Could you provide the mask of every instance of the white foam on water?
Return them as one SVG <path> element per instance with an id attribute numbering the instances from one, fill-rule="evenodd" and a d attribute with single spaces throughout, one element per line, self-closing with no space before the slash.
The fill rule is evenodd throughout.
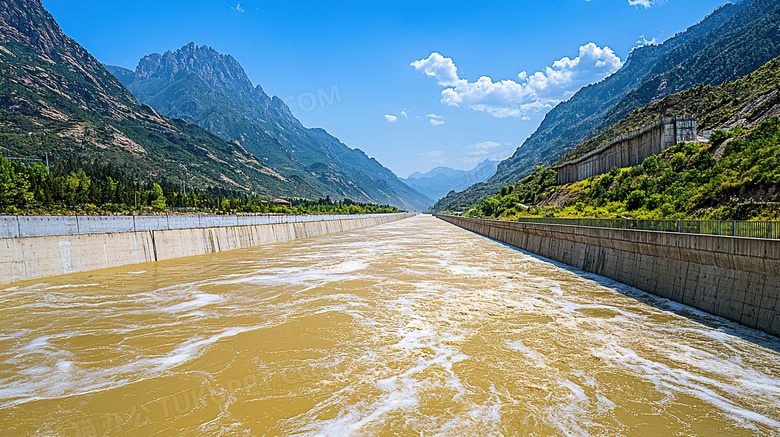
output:
<path id="1" fill-rule="evenodd" d="M 621 368 L 630 370 L 644 379 L 650 381 L 656 390 L 674 398 L 678 394 L 686 394 L 706 402 L 720 410 L 742 426 L 751 426 L 745 420 L 760 423 L 776 429 L 780 429 L 780 422 L 757 412 L 745 409 L 726 397 L 727 393 L 748 401 L 755 396 L 762 396 L 767 402 L 780 405 L 780 376 L 764 374 L 753 369 L 745 369 L 740 366 L 714 356 L 706 351 L 698 351 L 688 346 L 688 350 L 697 354 L 676 354 L 669 350 L 674 344 L 663 345 L 663 349 L 658 348 L 656 352 L 668 354 L 668 358 L 674 358 L 683 365 L 671 366 L 656 360 L 651 360 L 643 357 L 630 347 L 622 346 L 617 339 L 603 341 L 603 346 L 592 351 L 595 355 Z"/>
<path id="2" fill-rule="evenodd" d="M 68 335 L 48 335 L 35 338 L 25 346 L 20 348 L 17 354 L 12 360 L 17 361 L 27 355 L 36 354 L 37 365 L 26 367 L 10 377 L 0 379 L 0 407 L 7 407 L 41 399 L 52 399 L 72 396 L 109 389 L 156 376 L 203 355 L 211 346 L 222 339 L 232 337 L 245 332 L 261 329 L 266 325 L 260 326 L 228 328 L 207 337 L 197 336 L 178 344 L 173 350 L 163 356 L 151 357 L 136 356 L 135 360 L 100 370 L 80 367 L 70 352 L 58 349 L 51 344 L 50 340 Z"/>
<path id="3" fill-rule="evenodd" d="M 377 323 L 385 322 L 383 326 L 375 326 L 378 335 L 392 335 L 397 339 L 394 343 L 386 346 L 380 351 L 373 351 L 365 355 L 374 362 L 374 371 L 384 375 L 372 383 L 380 393 L 372 399 L 344 406 L 338 416 L 330 420 L 318 421 L 307 415 L 302 419 L 308 422 L 304 435 L 333 436 L 344 436 L 364 432 L 365 428 L 382 421 L 390 414 L 398 411 L 408 414 L 415 414 L 419 406 L 421 393 L 433 387 L 446 388 L 453 391 L 456 399 L 467 392 L 452 365 L 469 358 L 451 345 L 462 340 L 462 336 L 449 332 L 441 332 L 436 324 L 419 312 L 424 295 L 414 294 L 409 296 L 399 296 L 385 302 L 387 319 Z M 387 358 L 408 364 L 402 369 L 382 369 Z M 332 395 L 327 402 L 331 404 L 352 393 L 349 387 Z M 432 368 L 438 369 L 437 374 L 446 376 L 442 379 L 431 379 L 426 372 Z M 433 289 L 430 284 L 416 284 L 422 289 Z M 388 320 L 399 325 L 387 324 Z"/>
<path id="4" fill-rule="evenodd" d="M 545 411 L 546 420 L 561 431 L 563 435 L 570 436 L 591 436 L 585 427 L 593 424 L 588 416 L 588 411 L 590 410 L 591 400 L 585 393 L 582 387 L 568 379 L 564 378 L 557 378 L 556 382 L 560 385 L 568 389 L 569 393 L 565 395 L 563 400 Z"/>
<path id="5" fill-rule="evenodd" d="M 218 295 L 200 292 L 195 292 L 192 294 L 193 300 L 183 302 L 162 308 L 161 311 L 169 313 L 176 313 L 188 311 L 210 305 L 215 303 L 224 301 L 225 297 Z"/>
<path id="6" fill-rule="evenodd" d="M 250 274 L 231 279 L 223 279 L 214 282 L 219 285 L 245 284 L 269 286 L 287 285 L 291 286 L 310 285 L 314 284 L 319 285 L 332 282 L 338 282 L 360 278 L 356 273 L 365 269 L 368 265 L 360 261 L 348 261 L 336 265 L 326 266 L 289 267 L 281 268 L 267 268 L 256 271 Z"/>
<path id="7" fill-rule="evenodd" d="M 102 284 L 95 283 L 91 283 L 89 284 L 67 284 L 53 285 L 43 288 L 43 290 L 59 290 L 65 289 L 84 288 L 98 287 Z"/>
<path id="8" fill-rule="evenodd" d="M 164 357 L 150 358 L 138 361 L 134 366 L 139 367 L 144 367 L 148 366 L 153 372 L 160 372 L 180 365 L 202 354 L 206 348 L 223 338 L 232 337 L 241 333 L 258 329 L 258 327 L 246 327 L 242 328 L 229 328 L 205 338 L 201 337 L 196 337 L 186 341 L 178 346 Z"/>
<path id="9" fill-rule="evenodd" d="M 543 355 L 526 346 L 520 339 L 515 341 L 507 341 L 507 346 L 511 349 L 519 351 L 536 367 L 542 368 L 546 367 L 545 359 Z"/>

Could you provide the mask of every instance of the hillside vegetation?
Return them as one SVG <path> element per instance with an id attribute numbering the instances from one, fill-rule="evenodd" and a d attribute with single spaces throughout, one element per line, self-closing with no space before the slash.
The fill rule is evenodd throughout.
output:
<path id="1" fill-rule="evenodd" d="M 702 84 L 716 86 L 726 81 L 734 81 L 780 55 L 780 4 L 775 0 L 746 0 L 720 7 L 699 23 L 659 45 L 642 47 L 634 50 L 619 71 L 599 83 L 583 88 L 568 100 L 559 104 L 548 113 L 539 127 L 511 157 L 501 163 L 495 176 L 483 183 L 478 183 L 459 193 L 451 193 L 436 203 L 433 211 L 462 211 L 509 184 L 515 184 L 539 165 L 549 165 L 568 153 L 587 139 L 592 138 L 614 125 L 634 110 L 670 95 Z"/>
<path id="2" fill-rule="evenodd" d="M 521 215 L 598 217 L 676 218 L 689 217 L 726 219 L 777 218 L 780 185 L 780 122 L 777 117 L 780 112 L 780 58 L 776 58 L 742 79 L 717 86 L 699 86 L 670 96 L 632 112 L 619 123 L 585 142 L 564 159 L 579 156 L 609 141 L 616 135 L 639 128 L 663 116 L 690 114 L 695 116 L 703 128 L 735 127 L 726 134 L 722 129 L 713 133 L 708 144 L 679 144 L 661 154 L 649 157 L 640 166 L 623 169 L 614 168 L 609 173 L 565 186 L 557 186 L 554 166 L 540 167 L 515 185 L 509 185 L 476 205 L 468 214 L 476 216 L 510 218 Z"/>
<path id="3" fill-rule="evenodd" d="M 499 193 L 484 200 L 468 213 L 469 216 L 512 219 L 523 216 L 670 219 L 690 218 L 727 220 L 766 219 L 780 219 L 780 118 L 774 116 L 749 132 L 738 128 L 727 133 L 718 130 L 712 137 L 715 146 L 723 146 L 722 156 L 718 161 L 707 144 L 681 143 L 660 154 L 647 157 L 640 166 L 622 169 L 614 168 L 608 173 L 565 186 L 555 186 L 555 171 L 549 168 L 538 169 L 515 186 L 504 187 Z M 532 205 L 528 209 L 521 207 L 520 202 Z"/>

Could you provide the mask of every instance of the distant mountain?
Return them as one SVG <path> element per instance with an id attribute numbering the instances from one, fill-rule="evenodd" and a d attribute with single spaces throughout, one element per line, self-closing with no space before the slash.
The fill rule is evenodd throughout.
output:
<path id="1" fill-rule="evenodd" d="M 48 152 L 51 159 L 65 159 L 71 155 L 88 161 L 97 160 L 112 163 L 131 178 L 158 180 L 163 178 L 195 187 L 214 186 L 261 194 L 310 197 L 318 196 L 320 192 L 298 177 L 282 176 L 259 160 L 238 143 L 226 141 L 195 125 L 162 117 L 150 107 L 139 103 L 126 88 L 83 48 L 64 34 L 39 0 L 4 0 L 0 6 L 0 151 L 4 155 L 39 158 Z"/>
<path id="2" fill-rule="evenodd" d="M 776 0 L 745 0 L 737 3 L 721 6 L 699 23 L 659 45 L 646 46 L 633 50 L 621 69 L 601 82 L 583 88 L 568 100 L 559 104 L 548 113 L 538 128 L 511 157 L 499 164 L 496 174 L 486 182 L 476 184 L 459 193 L 453 193 L 438 201 L 433 210 L 465 210 L 483 198 L 492 195 L 503 186 L 516 183 L 540 164 L 550 164 L 569 152 L 586 139 L 595 136 L 624 117 L 628 113 L 649 103 L 699 84 L 717 85 L 744 76 L 780 54 L 780 3 Z"/>
<path id="3" fill-rule="evenodd" d="M 407 179 L 402 179 L 405 183 L 419 192 L 433 199 L 440 199 L 450 192 L 464 189 L 477 182 L 483 182 L 494 175 L 499 161 L 495 161 L 486 159 L 480 163 L 473 169 L 468 171 L 462 170 L 458 170 L 446 167 L 437 167 L 423 174 L 416 172 L 410 175 Z"/>
<path id="4" fill-rule="evenodd" d="M 212 48 L 191 43 L 173 52 L 156 53 L 143 57 L 134 71 L 112 66 L 106 66 L 140 101 L 149 105 L 163 115 L 198 124 L 224 139 L 236 142 L 283 175 L 299 177 L 322 193 L 334 198 L 349 198 L 356 201 L 389 204 L 406 209 L 424 210 L 433 204 L 432 200 L 422 195 L 403 183 L 395 174 L 359 149 L 351 149 L 322 129 L 305 128 L 280 98 L 268 96 L 259 85 L 254 86 L 237 60 L 230 55 L 220 54 Z"/>

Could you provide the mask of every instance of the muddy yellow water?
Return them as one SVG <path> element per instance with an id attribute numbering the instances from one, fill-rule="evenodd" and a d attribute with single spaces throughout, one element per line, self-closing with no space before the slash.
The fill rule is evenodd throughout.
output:
<path id="1" fill-rule="evenodd" d="M 240 251 L 0 286 L 0 435 L 120 435 L 159 436 L 182 435 L 469 436 L 522 435 L 599 436 L 778 435 L 780 426 L 780 340 L 600 278 L 543 260 L 429 217 L 418 217 L 386 225 Z"/>

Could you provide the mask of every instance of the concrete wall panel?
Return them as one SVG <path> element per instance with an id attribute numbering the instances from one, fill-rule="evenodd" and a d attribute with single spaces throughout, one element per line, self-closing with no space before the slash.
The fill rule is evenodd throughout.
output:
<path id="1" fill-rule="evenodd" d="M 283 223 L 248 226 L 239 226 L 121 232 L 78 234 L 76 217 L 23 217 L 30 225 L 24 229 L 57 232 L 71 231 L 71 235 L 6 238 L 0 239 L 0 283 L 7 283 L 99 269 L 199 255 L 285 241 L 386 223 L 417 215 L 415 213 L 381 215 L 371 218 L 358 218 L 300 223 Z M 141 216 L 145 227 L 166 226 L 165 216 Z M 89 229 L 114 229 L 97 220 L 92 220 Z M 223 216 L 207 223 L 217 223 L 219 219 L 236 220 L 236 216 Z M 122 225 L 127 227 L 127 219 L 133 220 L 132 216 L 122 217 Z M 182 221 L 174 222 L 174 226 L 186 224 Z M 199 217 L 189 216 L 191 220 Z"/>
<path id="2" fill-rule="evenodd" d="M 76 216 L 18 216 L 19 226 L 20 231 L 18 236 L 23 237 L 50 236 L 55 235 L 72 235 L 79 234 L 78 224 L 78 220 Z"/>
<path id="3" fill-rule="evenodd" d="M 0 238 L 12 238 L 19 237 L 19 224 L 17 216 L 0 216 Z"/>
<path id="4" fill-rule="evenodd" d="M 130 217 L 134 219 L 134 231 L 142 231 L 165 230 L 169 229 L 169 223 L 168 216 L 162 215 L 139 216 Z M 197 219 L 193 222 L 197 223 Z"/>
<path id="5" fill-rule="evenodd" d="M 134 223 L 133 216 L 76 216 L 78 229 L 79 234 L 105 233 L 128 232 L 134 231 Z"/>

